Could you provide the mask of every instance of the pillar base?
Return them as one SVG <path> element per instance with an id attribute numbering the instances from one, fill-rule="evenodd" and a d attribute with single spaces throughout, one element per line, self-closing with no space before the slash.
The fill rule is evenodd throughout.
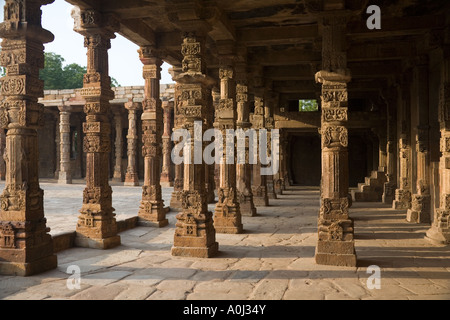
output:
<path id="1" fill-rule="evenodd" d="M 178 211 L 182 210 L 182 204 L 181 191 L 174 191 L 171 196 L 170 207 L 173 210 Z"/>
<path id="2" fill-rule="evenodd" d="M 253 200 L 255 207 L 264 206 L 269 206 L 269 204 L 268 197 L 261 197 L 255 196 L 254 195 Z"/>
<path id="3" fill-rule="evenodd" d="M 121 245 L 121 239 L 119 235 L 118 235 L 103 239 L 95 239 L 89 238 L 78 233 L 77 232 L 75 239 L 75 245 L 76 247 L 80 247 L 96 249 L 101 249 L 103 250 L 113 248 L 118 246 Z"/>
<path id="4" fill-rule="evenodd" d="M 411 223 L 430 223 L 431 221 L 430 213 L 431 201 L 431 197 L 429 194 L 421 195 L 415 194 L 412 198 L 412 208 L 407 210 L 407 216 L 406 220 Z"/>
<path id="5" fill-rule="evenodd" d="M 41 273 L 57 268 L 57 255 L 50 255 L 52 256 L 45 257 L 35 261 L 27 263 L 11 262 L 0 262 L 0 275 L 27 276 L 35 275 Z"/>
<path id="6" fill-rule="evenodd" d="M 409 191 L 401 189 L 397 189 L 395 192 L 395 198 L 393 202 L 393 209 L 396 210 L 406 210 L 411 208 L 411 194 Z"/>
<path id="7" fill-rule="evenodd" d="M 393 202 L 395 199 L 395 188 L 396 188 L 395 184 L 391 182 L 388 182 L 384 184 L 383 188 L 382 203 L 387 204 L 393 204 Z"/>
<path id="8" fill-rule="evenodd" d="M 139 180 L 137 174 L 129 174 L 127 173 L 125 177 L 124 186 L 139 186 Z"/>
<path id="9" fill-rule="evenodd" d="M 323 253 L 317 252 L 317 248 L 316 247 L 315 259 L 316 263 L 322 265 L 328 265 L 346 267 L 356 267 L 357 261 L 356 254 L 343 254 Z"/>
<path id="10" fill-rule="evenodd" d="M 173 187 L 174 185 L 173 181 L 161 181 L 160 183 L 161 187 Z"/>
<path id="11" fill-rule="evenodd" d="M 59 171 L 58 180 L 58 184 L 72 184 L 72 178 L 70 174 L 66 172 Z"/>
<path id="12" fill-rule="evenodd" d="M 218 253 L 218 244 L 219 243 L 215 242 L 213 244 L 207 247 L 172 247 L 171 252 L 173 256 L 191 257 L 202 258 L 210 258 L 216 256 Z"/>
<path id="13" fill-rule="evenodd" d="M 450 245 L 450 229 L 443 230 L 433 225 L 426 233 L 426 235 L 425 239 L 426 239 L 432 243 L 438 245 Z"/>
<path id="14" fill-rule="evenodd" d="M 241 215 L 243 216 L 247 216 L 252 217 L 257 215 L 257 211 L 256 208 L 249 203 L 240 203 L 240 207 Z"/>
<path id="15" fill-rule="evenodd" d="M 120 183 L 124 182 L 124 179 L 122 178 L 117 177 L 113 177 L 111 181 L 113 182 Z"/>
<path id="16" fill-rule="evenodd" d="M 153 227 L 163 227 L 168 225 L 168 221 L 165 216 L 168 211 L 170 211 L 170 207 L 164 207 L 164 204 L 162 200 L 142 200 L 141 203 L 140 208 L 138 212 L 138 225 L 142 226 Z"/>
<path id="17" fill-rule="evenodd" d="M 231 206 L 229 207 L 222 204 L 218 204 L 215 211 L 214 218 L 214 228 L 216 231 L 216 233 L 237 234 L 242 233 L 243 227 L 241 220 L 241 215 L 239 206 Z"/>

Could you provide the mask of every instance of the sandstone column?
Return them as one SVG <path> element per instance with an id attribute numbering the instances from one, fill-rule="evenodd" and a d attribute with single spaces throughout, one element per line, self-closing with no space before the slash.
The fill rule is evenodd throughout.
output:
<path id="1" fill-rule="evenodd" d="M 140 108 L 140 104 L 133 102 L 125 102 L 125 107 L 128 111 L 128 115 L 129 125 L 127 139 L 127 147 L 128 163 L 126 172 L 124 186 L 138 186 L 139 182 L 136 164 L 137 160 L 137 141 L 138 139 L 136 125 L 137 127 L 137 112 Z"/>
<path id="2" fill-rule="evenodd" d="M 416 138 L 416 154 L 417 180 L 416 193 L 412 195 L 411 209 L 408 209 L 407 216 L 407 221 L 417 223 L 430 223 L 431 219 L 430 213 L 431 209 L 430 179 L 429 174 L 430 163 L 429 140 L 429 110 L 428 57 L 424 56 L 418 58 L 415 64 L 414 77 L 416 88 L 413 90 L 416 95 L 416 102 L 415 106 L 417 115 L 418 123 Z"/>
<path id="3" fill-rule="evenodd" d="M 215 203 L 215 190 L 219 188 L 219 184 L 216 184 L 215 175 L 215 168 L 216 164 L 209 164 L 205 163 L 205 183 L 206 195 L 208 204 L 211 203 Z M 205 123 L 206 129 L 212 129 L 214 122 L 214 112 L 215 108 L 214 104 L 212 88 L 208 87 L 207 90 L 207 107 Z M 205 146 L 210 143 L 205 141 Z"/>
<path id="4" fill-rule="evenodd" d="M 316 82 L 322 83 L 322 120 L 321 125 L 322 147 L 322 169 L 321 202 L 318 225 L 318 244 L 316 248 L 315 260 L 319 264 L 356 267 L 356 256 L 354 247 L 353 228 L 353 222 L 349 216 L 348 185 L 348 130 L 346 126 L 348 119 L 348 97 L 347 84 L 351 79 L 350 73 L 347 68 L 346 45 L 346 20 L 343 15 L 336 14 L 323 16 L 323 49 L 322 56 L 323 70 L 316 73 Z"/>
<path id="5" fill-rule="evenodd" d="M 172 117 L 174 106 L 174 101 L 165 101 L 162 106 L 163 110 L 164 126 L 164 131 L 162 137 L 163 151 L 162 149 L 163 155 L 163 163 L 161 175 L 161 185 L 169 186 L 173 186 L 173 179 L 171 169 L 171 156 L 172 146 L 171 139 L 172 121 Z"/>
<path id="6" fill-rule="evenodd" d="M 252 180 L 252 189 L 254 205 L 257 207 L 260 206 L 268 206 L 269 204 L 267 189 L 267 176 L 261 174 L 261 163 L 258 155 L 256 164 L 253 165 Z M 258 135 L 258 149 L 259 147 L 259 130 L 264 128 L 264 101 L 262 97 L 262 91 L 256 89 L 254 100 L 255 108 L 254 113 L 249 117 L 253 127 Z"/>
<path id="7" fill-rule="evenodd" d="M 234 135 L 231 145 L 227 142 L 227 131 L 232 129 L 233 135 L 236 129 L 236 88 L 234 64 L 231 58 L 227 58 L 221 57 L 221 66 L 219 70 L 219 77 L 221 82 L 220 89 L 221 96 L 218 108 L 216 110 L 214 127 L 222 132 L 224 138 L 222 159 L 220 163 L 220 184 L 218 190 L 218 201 L 215 208 L 214 221 L 214 226 L 217 233 L 241 233 L 243 229 L 239 204 L 236 195 L 236 164 L 235 162 L 236 150 Z"/>
<path id="8" fill-rule="evenodd" d="M 266 93 L 264 109 L 264 126 L 267 131 L 267 150 L 271 153 L 271 130 L 274 129 L 274 120 L 272 116 L 272 110 L 274 101 L 273 94 L 271 91 L 266 90 L 265 93 Z M 269 199 L 278 199 L 275 191 L 275 176 L 273 175 L 266 176 L 267 194 Z"/>
<path id="9" fill-rule="evenodd" d="M 59 125 L 60 133 L 60 165 L 58 183 L 63 184 L 71 184 L 72 182 L 71 160 L 70 155 L 70 122 L 71 106 L 60 106 L 58 108 L 60 112 L 60 127 Z"/>
<path id="10" fill-rule="evenodd" d="M 144 183 L 142 195 L 142 199 L 139 212 L 139 224 L 146 226 L 163 227 L 167 225 L 168 221 L 165 216 L 164 203 L 162 199 L 162 193 L 160 181 L 161 177 L 161 169 L 160 165 L 162 150 L 162 134 L 163 116 L 162 103 L 160 99 L 160 84 L 162 60 L 155 53 L 155 48 L 148 46 L 142 47 L 139 51 L 141 60 L 144 65 L 143 70 L 143 76 L 145 80 L 145 88 L 142 119 L 143 137 L 144 177 Z"/>
<path id="11" fill-rule="evenodd" d="M 0 180 L 2 180 L 4 181 L 6 177 L 6 172 L 5 161 L 3 157 L 5 153 L 6 141 L 6 134 L 4 129 L 0 129 L 0 156 L 1 154 L 0 161 Z"/>
<path id="12" fill-rule="evenodd" d="M 446 42 L 442 50 L 443 56 L 440 93 L 439 110 L 439 120 L 441 128 L 441 150 L 442 154 L 439 165 L 440 173 L 440 208 L 435 210 L 433 224 L 426 234 L 428 239 L 435 243 L 444 244 L 450 244 L 450 50 L 449 31 L 447 28 L 446 33 Z"/>
<path id="13" fill-rule="evenodd" d="M 55 151 L 56 156 L 55 157 L 56 167 L 55 171 L 54 176 L 55 179 L 59 179 L 59 175 L 61 159 L 61 147 L 60 143 L 61 139 L 61 135 L 59 134 L 60 130 L 60 121 L 59 110 L 55 112 L 55 119 L 56 117 L 55 126 L 55 137 L 56 153 Z"/>
<path id="14" fill-rule="evenodd" d="M 118 182 L 124 182 L 124 177 L 122 167 L 122 155 L 123 143 L 122 132 L 123 128 L 122 121 L 122 113 L 118 110 L 114 112 L 114 120 L 116 136 L 115 137 L 115 164 L 114 168 L 113 181 Z"/>
<path id="15" fill-rule="evenodd" d="M 279 171 L 275 176 L 276 177 L 275 182 L 275 190 L 276 194 L 283 194 L 283 191 L 286 190 L 286 182 L 285 180 L 287 175 L 286 166 L 286 157 L 287 135 L 285 131 L 281 129 L 280 134 L 280 141 L 279 158 L 279 162 L 280 166 Z"/>
<path id="16" fill-rule="evenodd" d="M 255 216 L 257 213 L 253 200 L 253 196 L 251 184 L 251 174 L 252 166 L 249 162 L 249 138 L 244 136 L 245 150 L 245 163 L 243 164 L 237 163 L 236 168 L 236 180 L 237 198 L 239 202 L 241 214 L 245 216 Z M 251 128 L 251 124 L 249 120 L 248 87 L 246 64 L 236 66 L 236 76 L 237 80 L 236 91 L 237 113 L 237 120 L 236 127 L 246 132 Z"/>
<path id="17" fill-rule="evenodd" d="M 181 99 L 179 107 L 185 121 L 183 128 L 189 132 L 190 138 L 186 143 L 185 150 L 190 149 L 190 161 L 184 163 L 184 181 L 182 195 L 182 212 L 176 216 L 177 220 L 172 255 L 176 256 L 211 257 L 218 253 L 218 244 L 215 240 L 215 230 L 213 224 L 212 213 L 208 211 L 205 187 L 205 166 L 203 162 L 203 144 L 199 142 L 204 130 L 204 121 L 206 117 L 207 99 L 208 88 L 211 84 L 211 80 L 206 76 L 205 51 L 206 32 L 202 32 L 202 25 L 196 27 L 189 23 L 193 31 L 184 33 L 182 48 L 183 60 L 181 73 L 176 80 L 180 85 L 180 95 Z M 185 155 L 185 160 L 189 156 Z"/>
<path id="18" fill-rule="evenodd" d="M 0 127 L 7 129 L 5 158 L 6 168 L 5 188 L 0 197 L 0 274 L 26 276 L 57 268 L 57 257 L 53 253 L 53 243 L 44 217 L 43 192 L 39 185 L 39 169 L 37 129 L 43 125 L 44 107 L 38 103 L 38 97 L 43 97 L 43 83 L 39 78 L 39 69 L 44 68 L 44 43 L 53 41 L 53 34 L 41 28 L 41 5 L 52 4 L 53 0 L 24 0 L 20 1 L 6 0 L 4 7 L 4 21 L 0 25 L 0 37 L 3 38 L 0 59 L 1 66 L 6 67 L 6 76 L 0 80 L 1 94 L 4 98 L 0 110 Z"/>
<path id="19" fill-rule="evenodd" d="M 410 91 L 409 76 L 406 76 L 402 84 L 401 99 L 401 103 L 398 110 L 399 130 L 399 178 L 398 187 L 395 192 L 395 198 L 393 204 L 393 209 L 405 210 L 410 208 L 411 204 L 411 193 L 412 189 L 411 180 L 412 180 L 411 173 L 411 163 L 410 114 L 410 101 L 411 103 Z"/>
<path id="20" fill-rule="evenodd" d="M 86 155 L 86 187 L 83 193 L 83 202 L 76 230 L 77 234 L 75 241 L 77 246 L 106 249 L 120 245 L 120 238 L 117 234 L 117 228 L 114 210 L 112 206 L 112 190 L 109 184 L 109 154 L 111 150 L 109 113 L 110 109 L 110 102 L 114 97 L 114 93 L 111 89 L 108 71 L 108 51 L 111 45 L 110 40 L 115 37 L 114 32 L 118 27 L 118 22 L 110 16 L 102 15 L 94 10 L 89 9 L 80 11 L 80 17 L 74 14 L 75 22 L 75 30 L 85 37 L 85 47 L 87 47 L 87 72 L 84 77 L 84 85 L 79 94 L 86 100 L 84 111 L 87 119 L 83 124 L 84 137 L 83 148 Z"/>
<path id="21" fill-rule="evenodd" d="M 174 189 L 171 197 L 170 208 L 176 210 L 181 210 L 182 206 L 182 194 L 183 188 L 184 164 L 175 164 L 174 173 Z M 181 113 L 181 107 L 182 103 L 181 96 L 181 84 L 176 83 L 175 87 L 174 98 L 174 126 L 173 131 L 180 129 L 184 124 L 184 119 Z M 181 72 L 181 69 L 172 68 L 172 78 L 175 82 Z M 173 141 L 174 147 L 178 144 L 178 141 Z"/>
<path id="22" fill-rule="evenodd" d="M 391 88 L 385 93 L 385 98 L 387 105 L 387 142 L 386 153 L 387 151 L 386 160 L 386 173 L 387 181 L 384 185 L 382 200 L 383 204 L 392 204 L 394 199 L 397 177 L 396 171 L 397 165 L 396 149 L 397 126 L 396 128 L 397 120 L 397 113 L 396 106 L 398 101 L 397 96 L 397 88 Z"/>

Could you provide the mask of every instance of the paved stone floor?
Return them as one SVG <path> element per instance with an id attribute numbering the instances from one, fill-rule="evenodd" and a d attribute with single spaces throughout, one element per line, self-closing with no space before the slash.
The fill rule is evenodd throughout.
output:
<path id="1" fill-rule="evenodd" d="M 239 235 L 217 234 L 220 252 L 218 257 L 210 259 L 171 257 L 170 250 L 172 245 L 176 212 L 168 213 L 170 226 L 160 229 L 140 227 L 120 233 L 122 246 L 107 251 L 79 248 L 74 248 L 58 253 L 58 269 L 35 276 L 29 277 L 0 276 L 0 299 L 174 299 L 179 300 L 218 299 L 223 300 L 270 299 L 450 299 L 450 247 L 432 245 L 423 238 L 428 226 L 408 224 L 405 220 L 406 212 L 393 210 L 380 204 L 355 203 L 350 214 L 355 220 L 355 234 L 359 268 L 346 268 L 316 265 L 314 260 L 319 202 L 318 188 L 291 188 L 276 200 L 272 200 L 269 208 L 258 208 L 258 217 L 243 217 L 245 232 Z M 49 182 L 40 184 L 45 191 L 45 211 L 52 234 L 74 230 L 81 201 L 83 185 L 62 186 Z M 119 220 L 136 215 L 142 188 L 113 186 L 113 203 Z M 367 267 L 375 264 L 381 268 L 380 289 L 369 290 Z M 66 286 L 71 275 L 67 273 L 68 267 L 75 265 L 81 269 L 81 288 L 71 290 Z M 163 194 L 167 204 L 170 197 L 171 188 L 165 188 Z"/>

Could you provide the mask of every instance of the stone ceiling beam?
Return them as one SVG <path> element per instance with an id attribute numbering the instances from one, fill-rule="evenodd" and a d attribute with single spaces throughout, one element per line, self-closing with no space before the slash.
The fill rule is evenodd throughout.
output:
<path id="1" fill-rule="evenodd" d="M 351 39 L 355 39 L 362 38 L 360 39 L 382 38 L 384 39 L 392 37 L 407 36 L 424 34 L 427 30 L 443 28 L 445 27 L 445 15 L 435 15 L 415 17 L 392 18 L 384 19 L 382 14 L 381 25 L 381 30 L 368 30 L 365 24 L 361 23 L 361 21 L 355 21 L 348 24 L 348 35 Z"/>
<path id="2" fill-rule="evenodd" d="M 275 45 L 286 44 L 291 44 L 308 42 L 312 42 L 318 35 L 318 25 L 303 25 L 301 26 L 287 26 L 271 27 L 259 28 L 243 29 L 238 31 L 238 42 L 250 47 L 255 46 Z"/>
<path id="3" fill-rule="evenodd" d="M 136 44 L 142 46 L 152 45 L 156 45 L 156 36 L 154 31 L 146 24 L 140 19 L 132 19 L 128 20 L 121 20 L 121 25 L 119 33 Z"/>

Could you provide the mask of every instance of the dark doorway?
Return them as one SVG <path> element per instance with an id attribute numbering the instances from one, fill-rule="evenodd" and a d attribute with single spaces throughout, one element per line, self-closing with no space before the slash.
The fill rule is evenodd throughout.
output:
<path id="1" fill-rule="evenodd" d="M 301 135 L 296 135 L 291 137 L 290 142 L 290 170 L 292 182 L 296 185 L 305 186 L 320 186 L 321 174 L 321 144 L 320 137 L 315 134 L 303 134 Z"/>

